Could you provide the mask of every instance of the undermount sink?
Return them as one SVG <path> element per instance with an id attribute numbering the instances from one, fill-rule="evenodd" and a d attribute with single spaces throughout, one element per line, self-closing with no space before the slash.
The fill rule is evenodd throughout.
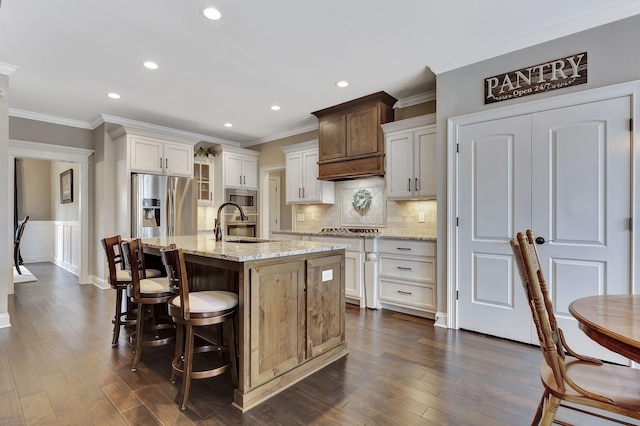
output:
<path id="1" fill-rule="evenodd" d="M 253 238 L 249 239 L 241 238 L 228 238 L 223 240 L 223 242 L 230 243 L 252 244 L 259 243 L 263 243 L 273 241 L 271 240 Z"/>

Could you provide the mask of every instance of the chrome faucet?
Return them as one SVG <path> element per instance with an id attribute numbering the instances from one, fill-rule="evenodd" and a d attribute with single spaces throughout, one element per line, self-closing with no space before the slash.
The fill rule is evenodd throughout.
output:
<path id="1" fill-rule="evenodd" d="M 240 218 L 242 222 L 248 219 L 241 207 L 241 206 L 233 202 L 225 202 L 219 207 L 215 221 L 215 225 L 214 232 L 216 241 L 221 241 L 223 238 L 223 233 L 221 227 L 221 212 L 224 207 L 230 205 L 237 207 L 240 213 Z"/>

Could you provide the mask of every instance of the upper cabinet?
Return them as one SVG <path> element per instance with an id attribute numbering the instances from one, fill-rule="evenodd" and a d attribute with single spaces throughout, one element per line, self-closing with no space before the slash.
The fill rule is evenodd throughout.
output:
<path id="1" fill-rule="evenodd" d="M 394 117 L 393 105 L 398 101 L 383 91 L 312 113 L 319 119 L 319 162 L 318 178 L 326 180 L 339 180 L 363 176 L 384 175 L 384 137 L 380 124 L 392 122 Z"/>
<path id="2" fill-rule="evenodd" d="M 285 152 L 286 162 L 286 204 L 334 204 L 334 183 L 325 181 L 318 180 L 318 140 L 297 144 L 288 146 L 281 148 Z"/>
<path id="3" fill-rule="evenodd" d="M 238 148 L 221 146 L 219 155 L 216 156 L 216 175 L 221 176 L 223 188 L 240 188 L 258 190 L 258 157 L 259 153 L 256 151 Z"/>
<path id="4" fill-rule="evenodd" d="M 423 116 L 386 124 L 382 126 L 385 136 L 386 164 L 386 191 L 387 199 L 393 200 L 418 199 L 436 199 L 436 135 L 435 114 Z"/>
<path id="5" fill-rule="evenodd" d="M 194 177 L 197 181 L 198 185 L 198 205 L 214 205 L 214 200 L 213 194 L 214 186 L 214 172 L 213 174 L 214 166 L 213 159 L 197 157 L 194 160 Z"/>
<path id="6" fill-rule="evenodd" d="M 134 135 L 128 135 L 130 152 L 130 166 L 131 172 L 137 172 L 192 177 L 193 173 L 193 145 L 175 143 L 153 138 Z"/>

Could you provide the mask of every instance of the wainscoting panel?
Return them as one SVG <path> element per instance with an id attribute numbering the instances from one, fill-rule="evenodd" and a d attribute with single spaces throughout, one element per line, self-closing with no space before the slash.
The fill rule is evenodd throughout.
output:
<path id="1" fill-rule="evenodd" d="M 80 255 L 80 222 L 54 221 L 55 233 L 54 250 L 53 263 L 77 275 L 78 271 Z"/>

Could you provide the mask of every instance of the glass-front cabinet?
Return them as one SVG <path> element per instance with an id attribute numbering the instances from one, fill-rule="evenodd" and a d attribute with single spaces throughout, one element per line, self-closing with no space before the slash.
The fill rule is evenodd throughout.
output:
<path id="1" fill-rule="evenodd" d="M 198 205 L 213 205 L 213 189 L 214 191 L 213 182 L 213 161 L 207 158 L 202 158 L 196 157 L 194 160 L 194 177 L 197 181 L 198 185 Z"/>

